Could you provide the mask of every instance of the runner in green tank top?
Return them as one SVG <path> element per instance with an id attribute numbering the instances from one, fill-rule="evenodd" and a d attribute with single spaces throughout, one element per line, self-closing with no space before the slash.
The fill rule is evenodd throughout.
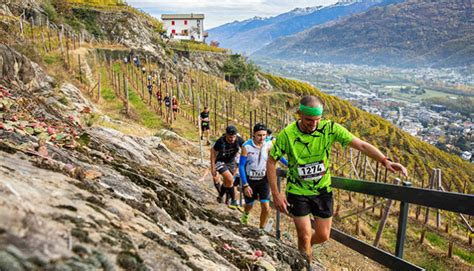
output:
<path id="1" fill-rule="evenodd" d="M 272 157 L 281 157 L 286 154 L 289 160 L 288 183 L 286 192 L 297 195 L 318 195 L 325 192 L 327 193 L 331 192 L 330 181 L 330 157 L 332 146 L 335 142 L 340 142 L 344 148 L 351 142 L 354 136 L 343 127 L 338 124 L 328 120 L 321 120 L 318 125 L 315 131 L 308 133 L 302 132 L 298 122 L 293 122 L 280 132 L 275 145 L 271 152 Z"/>
<path id="2" fill-rule="evenodd" d="M 360 151 L 375 160 L 380 162 L 391 172 L 401 171 L 406 177 L 408 171 L 401 164 L 392 162 L 372 145 L 354 136 L 342 126 L 329 120 L 322 120 L 323 105 L 319 98 L 309 95 L 302 98 L 297 112 L 299 117 L 297 121 L 290 124 L 279 133 L 274 144 L 267 162 L 267 175 L 275 206 L 279 211 L 291 215 L 295 224 L 298 236 L 298 247 L 301 252 L 305 253 L 311 263 L 312 245 L 322 243 L 329 239 L 330 231 L 332 222 L 333 202 L 331 184 L 330 159 L 331 150 L 334 143 L 338 142 L 344 147 L 349 146 Z M 283 155 L 287 155 L 288 165 L 286 196 L 278 191 L 276 172 L 276 163 Z M 310 218 L 309 214 L 313 214 L 314 220 Z"/>

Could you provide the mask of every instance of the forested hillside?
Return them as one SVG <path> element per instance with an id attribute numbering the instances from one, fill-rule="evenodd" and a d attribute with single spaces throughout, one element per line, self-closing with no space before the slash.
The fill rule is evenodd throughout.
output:
<path id="1" fill-rule="evenodd" d="M 266 56 L 287 59 L 294 59 L 312 62 L 346 63 L 405 67 L 444 67 L 467 66 L 474 64 L 474 30 L 473 7 L 472 1 L 407 1 L 402 3 L 372 8 L 365 12 L 325 25 L 317 26 L 290 37 L 281 38 L 256 52 L 255 56 Z"/>

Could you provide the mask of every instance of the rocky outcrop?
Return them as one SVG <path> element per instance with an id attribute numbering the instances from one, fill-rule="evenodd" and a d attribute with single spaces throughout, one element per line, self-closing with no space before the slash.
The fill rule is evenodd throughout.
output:
<path id="1" fill-rule="evenodd" d="M 240 212 L 215 203 L 215 192 L 205 163 L 200 163 L 199 158 L 191 155 L 198 152 L 198 146 L 169 131 L 161 131 L 153 137 L 133 137 L 105 127 L 84 128 L 73 115 L 80 116 L 89 112 L 77 112 L 81 107 L 91 105 L 76 87 L 67 83 L 61 86 L 59 97 L 53 83 L 39 67 L 7 46 L 1 46 L 2 70 L 0 84 L 1 113 L 0 128 L 0 245 L 0 266 L 9 270 L 154 270 L 236 270 L 241 269 L 296 270 L 305 268 L 305 260 L 295 248 L 279 241 L 269 235 L 259 235 L 255 227 L 239 225 Z M 176 152 L 167 145 L 172 143 L 186 148 L 185 152 Z"/>
<path id="2" fill-rule="evenodd" d="M 47 88 L 49 84 L 53 81 L 51 77 L 46 76 L 38 66 L 27 58 L 6 45 L 0 43 L 0 75 L 4 81 L 22 88 L 27 88 L 35 91 Z"/>
<path id="3" fill-rule="evenodd" d="M 296 250 L 283 244 L 269 236 L 259 236 L 256 228 L 240 225 L 238 221 L 239 213 L 215 204 L 213 193 L 209 191 L 210 180 L 206 183 L 196 183 L 204 168 L 191 163 L 190 158 L 171 153 L 149 150 L 163 143 L 159 138 L 142 140 L 100 128 L 84 132 L 82 137 L 87 139 L 76 148 L 65 149 L 51 143 L 47 143 L 47 151 L 41 155 L 34 151 L 37 142 L 29 136 L 19 134 L 15 131 L 0 130 L 1 151 L 0 172 L 1 217 L 0 236 L 0 260 L 7 266 L 17 266 L 19 270 L 32 268 L 73 267 L 112 269 L 116 266 L 129 270 L 140 268 L 151 270 L 160 270 L 164 267 L 183 270 L 234 270 L 268 265 L 283 269 L 302 269 L 305 263 Z M 157 161 L 179 161 L 177 170 Z M 31 141 L 32 151 L 18 147 Z M 263 257 L 257 257 L 253 254 L 258 250 L 263 251 Z"/>
<path id="4" fill-rule="evenodd" d="M 95 112 L 96 110 L 94 106 L 82 93 L 77 87 L 70 83 L 64 83 L 60 88 L 61 93 L 66 97 L 67 102 L 57 103 L 57 105 L 62 107 L 71 115 L 79 116 L 84 110 L 88 111 Z"/>

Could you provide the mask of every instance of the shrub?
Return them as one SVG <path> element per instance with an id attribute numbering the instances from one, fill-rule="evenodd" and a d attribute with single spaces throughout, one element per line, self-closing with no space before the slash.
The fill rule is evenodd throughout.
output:
<path id="1" fill-rule="evenodd" d="M 45 12 L 47 15 L 50 21 L 55 22 L 56 22 L 58 18 L 58 14 L 55 8 L 50 1 L 45 1 L 44 3 L 43 1 L 42 7 Z"/>

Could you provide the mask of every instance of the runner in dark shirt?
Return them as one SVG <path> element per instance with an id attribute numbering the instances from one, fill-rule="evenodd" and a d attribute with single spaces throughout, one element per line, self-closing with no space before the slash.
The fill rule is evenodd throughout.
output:
<path id="1" fill-rule="evenodd" d="M 235 205 L 237 204 L 234 193 L 233 184 L 234 179 L 233 176 L 236 171 L 236 165 L 235 158 L 244 142 L 244 141 L 241 137 L 237 135 L 237 128 L 231 125 L 226 128 L 226 133 L 216 141 L 211 150 L 211 171 L 215 185 L 219 192 L 217 200 L 221 204 L 224 194 L 228 194 L 231 199 L 231 205 Z M 219 178 L 217 173 L 223 176 L 223 185 L 219 188 Z"/>
<path id="2" fill-rule="evenodd" d="M 207 145 L 210 145 L 209 135 L 210 131 L 210 126 L 209 109 L 208 107 L 204 107 L 204 111 L 200 113 L 201 127 L 201 140 L 203 140 L 203 136 L 205 135 L 207 140 Z"/>

